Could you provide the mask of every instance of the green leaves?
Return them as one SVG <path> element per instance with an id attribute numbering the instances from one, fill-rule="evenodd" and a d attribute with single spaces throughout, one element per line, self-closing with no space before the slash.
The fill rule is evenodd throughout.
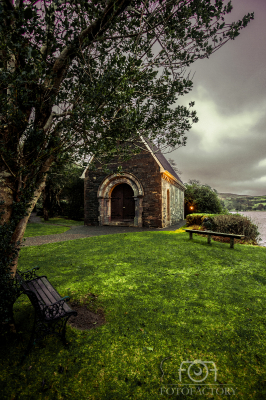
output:
<path id="1" fill-rule="evenodd" d="M 222 206 L 218 197 L 216 191 L 207 185 L 201 185 L 199 181 L 190 180 L 189 182 L 185 184 L 186 188 L 184 199 L 186 205 L 192 205 L 195 207 L 193 212 L 199 212 L 218 213 L 222 212 Z"/>

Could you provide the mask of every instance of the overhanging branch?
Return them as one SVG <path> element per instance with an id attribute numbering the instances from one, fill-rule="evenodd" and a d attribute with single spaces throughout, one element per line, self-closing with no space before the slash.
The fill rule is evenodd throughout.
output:
<path id="1" fill-rule="evenodd" d="M 104 33 L 109 27 L 113 19 L 114 18 L 122 13 L 130 4 L 133 0 L 120 0 L 119 4 L 117 0 L 110 0 L 103 12 L 103 16 L 99 18 L 88 27 L 82 31 L 78 39 L 79 47 L 75 41 L 72 44 L 65 47 L 55 62 L 53 68 L 53 72 L 58 76 L 56 77 L 54 87 L 58 90 L 63 78 L 64 74 L 68 67 L 70 63 L 76 56 L 80 45 L 84 44 L 85 39 L 89 39 L 86 45 L 88 47 L 94 40 L 99 35 Z"/>

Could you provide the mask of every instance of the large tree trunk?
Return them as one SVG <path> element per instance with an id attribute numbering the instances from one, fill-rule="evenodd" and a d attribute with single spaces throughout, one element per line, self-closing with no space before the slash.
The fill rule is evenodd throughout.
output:
<path id="1" fill-rule="evenodd" d="M 22 241 L 28 221 L 29 218 L 31 213 L 35 206 L 41 194 L 45 184 L 45 180 L 44 180 L 35 191 L 29 207 L 27 210 L 27 215 L 19 221 L 14 232 L 12 236 L 12 242 L 14 243 L 18 242 L 22 242 Z M 15 275 L 17 267 L 18 261 L 18 256 L 15 260 L 11 269 L 13 276 Z"/>
<path id="2" fill-rule="evenodd" d="M 14 216 L 15 213 L 14 210 L 15 205 L 20 201 L 20 194 L 19 190 L 15 185 L 15 179 L 11 179 L 13 178 L 12 174 L 2 168 L 2 172 L 0 172 L 0 200 L 4 200 L 4 204 L 0 205 L 0 212 L 3 212 L 2 218 L 0 221 L 0 226 L 10 222 Z M 43 165 L 40 171 L 41 175 L 40 180 L 36 183 L 34 191 L 31 199 L 27 199 L 29 206 L 26 211 L 27 215 L 20 219 L 17 223 L 15 227 L 14 231 L 12 235 L 11 242 L 19 247 L 19 243 L 21 243 L 23 238 L 29 217 L 37 202 L 43 190 L 45 185 L 46 177 L 48 171 L 55 157 L 51 156 Z M 12 276 L 14 276 L 16 272 L 18 261 L 18 255 L 12 263 L 11 270 Z"/>
<path id="3" fill-rule="evenodd" d="M 12 212 L 12 206 L 14 198 L 14 186 L 11 178 L 12 174 L 7 171 L 3 169 L 0 173 L 0 201 L 4 201 L 4 204 L 0 204 L 0 210 L 3 214 L 2 216 L 1 214 L 0 224 L 2 225 L 10 220 Z"/>

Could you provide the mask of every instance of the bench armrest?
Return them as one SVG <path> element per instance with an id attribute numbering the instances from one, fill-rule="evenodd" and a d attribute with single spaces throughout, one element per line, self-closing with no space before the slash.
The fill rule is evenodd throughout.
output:
<path id="1" fill-rule="evenodd" d="M 64 305 L 70 298 L 69 296 L 65 296 L 51 305 L 47 305 L 42 308 L 42 312 L 44 315 L 46 319 L 55 319 L 65 314 Z"/>
<path id="2" fill-rule="evenodd" d="M 36 275 L 36 270 L 38 270 L 41 268 L 37 266 L 38 267 L 34 267 L 30 270 L 23 272 L 17 270 L 17 276 L 19 281 L 20 279 L 18 278 L 22 278 L 24 281 L 28 281 L 38 277 L 37 273 Z"/>
<path id="3" fill-rule="evenodd" d="M 68 296 L 64 296 L 64 297 L 52 304 L 47 307 L 51 307 L 57 304 L 58 303 L 63 301 L 66 302 L 70 300 L 70 297 Z"/>

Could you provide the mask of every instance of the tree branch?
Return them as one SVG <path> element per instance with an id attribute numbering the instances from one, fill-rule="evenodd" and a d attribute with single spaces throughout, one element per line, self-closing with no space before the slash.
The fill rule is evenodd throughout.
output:
<path id="1" fill-rule="evenodd" d="M 1 157 L 4 163 L 8 169 L 12 176 L 16 178 L 16 176 L 12 171 L 6 162 L 1 153 Z"/>
<path id="2" fill-rule="evenodd" d="M 103 12 L 103 16 L 99 18 L 88 27 L 82 31 L 78 39 L 79 45 L 84 44 L 85 39 L 89 39 L 86 45 L 88 47 L 95 39 L 97 35 L 104 33 L 109 27 L 113 18 L 121 14 L 132 1 L 133 0 L 120 0 L 120 4 L 117 4 L 118 0 L 110 0 Z M 68 67 L 70 63 L 75 57 L 79 49 L 75 40 L 72 44 L 65 47 L 55 62 L 53 67 L 53 71 L 57 76 L 54 83 L 54 87 L 57 91 L 63 79 L 64 74 Z"/>
<path id="3" fill-rule="evenodd" d="M 58 114 L 54 112 L 52 112 L 52 116 L 57 118 L 60 117 L 66 116 L 68 115 L 72 115 L 72 111 L 66 111 L 68 112 L 64 112 L 60 114 Z"/>

